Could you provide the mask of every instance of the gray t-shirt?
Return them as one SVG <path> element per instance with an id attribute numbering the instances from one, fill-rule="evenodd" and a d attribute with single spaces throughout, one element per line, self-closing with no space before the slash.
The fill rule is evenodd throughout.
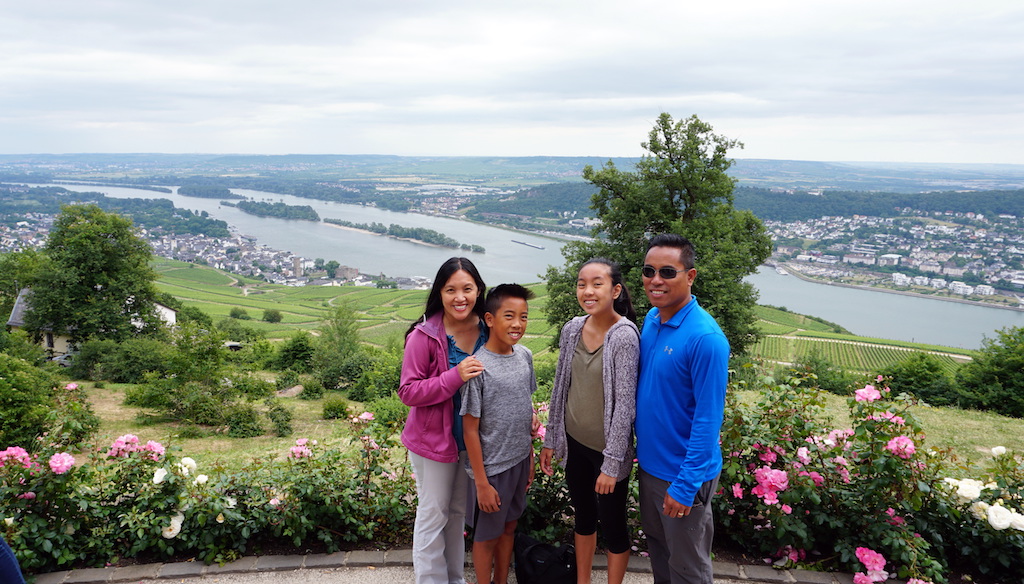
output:
<path id="1" fill-rule="evenodd" d="M 532 448 L 532 418 L 533 414 L 532 395 L 537 389 L 531 351 L 522 345 L 513 345 L 513 353 L 509 355 L 496 354 L 482 347 L 475 355 L 484 365 L 483 373 L 465 383 L 462 388 L 462 405 L 461 414 L 480 418 L 480 438 L 484 465 L 487 476 L 493 476 L 511 468 L 530 455 Z M 472 469 L 466 464 L 469 475 L 473 477 Z"/>

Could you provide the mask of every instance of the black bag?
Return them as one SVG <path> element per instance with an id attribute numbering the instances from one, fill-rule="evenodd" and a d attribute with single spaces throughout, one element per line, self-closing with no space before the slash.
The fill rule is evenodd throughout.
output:
<path id="1" fill-rule="evenodd" d="M 526 534 L 516 532 L 514 543 L 514 563 L 515 573 L 518 584 L 576 584 L 577 572 L 575 551 L 572 545 L 565 544 L 558 546 L 539 542 Z"/>

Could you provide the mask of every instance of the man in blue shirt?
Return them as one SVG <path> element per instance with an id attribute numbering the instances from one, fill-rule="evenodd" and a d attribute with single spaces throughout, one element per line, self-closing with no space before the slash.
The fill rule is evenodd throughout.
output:
<path id="1" fill-rule="evenodd" d="M 642 272 L 644 289 L 653 307 L 643 323 L 635 425 L 640 476 L 641 523 L 647 536 L 655 584 L 712 584 L 711 548 L 713 536 L 713 521 L 710 500 L 716 490 L 723 459 L 718 441 L 723 418 L 728 371 L 729 343 L 715 320 L 698 303 L 690 289 L 697 275 L 693 243 L 677 234 L 661 234 L 650 240 Z"/>

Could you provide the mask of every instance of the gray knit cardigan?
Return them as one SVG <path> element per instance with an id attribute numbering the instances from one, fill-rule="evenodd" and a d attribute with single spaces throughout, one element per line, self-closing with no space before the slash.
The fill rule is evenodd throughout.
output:
<path id="1" fill-rule="evenodd" d="M 629 476 L 635 455 L 633 439 L 639 355 L 639 331 L 635 324 L 622 317 L 605 335 L 602 365 L 602 375 L 604 399 L 604 433 L 606 445 L 602 453 L 604 457 L 600 472 L 620 480 Z M 580 316 L 572 319 L 563 326 L 560 338 L 560 350 L 551 397 L 544 447 L 554 449 L 555 458 L 565 461 L 567 457 L 567 442 L 564 422 L 566 402 L 571 376 L 571 364 L 576 347 L 582 336 L 584 324 L 589 316 Z"/>

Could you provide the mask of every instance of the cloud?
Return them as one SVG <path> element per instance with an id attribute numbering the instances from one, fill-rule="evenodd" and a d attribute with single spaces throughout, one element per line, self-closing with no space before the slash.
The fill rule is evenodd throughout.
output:
<path id="1" fill-rule="evenodd" d="M 1024 144 L 1012 131 L 1023 119 L 1024 5 L 1007 0 L 971 5 L 948 0 L 923 2 L 781 0 L 773 3 L 733 0 L 714 4 L 590 1 L 491 3 L 465 1 L 356 3 L 337 0 L 178 2 L 172 4 L 114 0 L 86 3 L 59 0 L 11 5 L 0 28 L 0 153 L 101 151 L 552 155 L 634 156 L 660 111 L 682 118 L 694 113 L 748 146 L 740 155 L 767 158 L 957 162 L 1021 162 Z"/>

